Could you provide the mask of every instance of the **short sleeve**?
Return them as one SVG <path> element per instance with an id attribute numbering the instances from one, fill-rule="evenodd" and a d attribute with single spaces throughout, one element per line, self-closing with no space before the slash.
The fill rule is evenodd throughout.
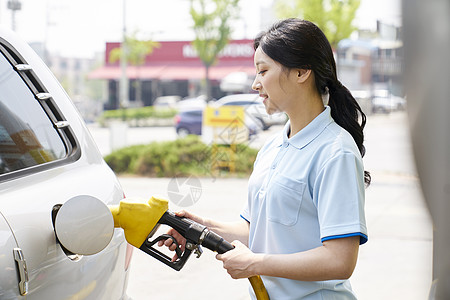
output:
<path id="1" fill-rule="evenodd" d="M 360 236 L 360 244 L 367 242 L 367 232 L 364 209 L 365 196 L 364 175 L 364 170 L 361 158 L 353 153 L 343 153 L 334 157 L 327 161 L 318 174 L 314 187 L 314 200 L 317 207 L 320 230 L 320 235 L 322 242 L 327 240 L 352 236 Z"/>
<path id="2" fill-rule="evenodd" d="M 241 212 L 240 216 L 241 218 L 249 223 L 250 223 L 250 215 L 248 203 L 246 203 L 242 211 Z"/>

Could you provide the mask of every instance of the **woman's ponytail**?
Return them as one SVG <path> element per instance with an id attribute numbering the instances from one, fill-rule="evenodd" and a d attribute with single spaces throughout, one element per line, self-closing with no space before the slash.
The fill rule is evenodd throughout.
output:
<path id="1" fill-rule="evenodd" d="M 364 154 L 365 156 L 364 135 L 363 130 L 366 123 L 366 116 L 358 103 L 354 98 L 348 89 L 344 86 L 337 80 L 332 80 L 328 83 L 329 97 L 328 104 L 331 109 L 331 115 L 335 122 L 351 134 L 363 158 Z M 364 171 L 364 179 L 366 186 L 370 185 L 371 179 L 370 173 L 368 171 Z"/>

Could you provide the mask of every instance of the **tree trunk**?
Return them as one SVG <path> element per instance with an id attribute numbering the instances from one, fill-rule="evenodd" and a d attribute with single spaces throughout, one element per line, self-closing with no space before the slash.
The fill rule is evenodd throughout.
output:
<path id="1" fill-rule="evenodd" d="M 211 100 L 212 98 L 212 92 L 210 80 L 209 76 L 209 72 L 210 66 L 206 65 L 205 66 L 205 84 L 206 94 L 207 100 Z"/>
<path id="2" fill-rule="evenodd" d="M 137 70 L 136 87 L 136 103 L 138 107 L 143 107 L 142 94 L 142 82 L 140 76 L 140 66 L 137 66 Z"/>
<path id="3" fill-rule="evenodd" d="M 142 107 L 143 106 L 142 97 L 142 82 L 140 78 L 137 78 L 136 81 L 136 86 L 135 84 L 136 90 L 136 103 L 138 107 Z"/>

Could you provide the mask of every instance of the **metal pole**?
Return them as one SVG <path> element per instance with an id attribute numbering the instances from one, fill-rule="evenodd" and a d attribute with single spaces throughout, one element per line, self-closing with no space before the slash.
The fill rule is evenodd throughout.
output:
<path id="1" fill-rule="evenodd" d="M 7 4 L 7 8 L 11 10 L 11 23 L 12 21 L 11 27 L 14 32 L 16 29 L 16 23 L 15 19 L 16 11 L 21 10 L 21 2 L 18 0 L 9 0 Z"/>
<path id="2" fill-rule="evenodd" d="M 127 130 L 128 126 L 126 120 L 126 112 L 125 110 L 128 106 L 128 80 L 126 72 L 127 70 L 127 63 L 126 59 L 127 55 L 126 42 L 126 0 L 123 0 L 123 31 L 121 47 L 122 51 L 121 52 L 120 64 L 121 68 L 121 75 L 119 85 L 119 107 L 122 112 L 122 122 L 112 122 L 110 125 L 110 142 L 111 150 L 113 150 L 125 147 L 127 144 Z"/>
<path id="3" fill-rule="evenodd" d="M 46 1 L 46 6 L 45 23 L 45 27 L 43 45 L 43 59 L 46 64 L 50 66 L 49 61 L 48 40 L 48 35 L 50 23 L 50 8 L 49 3 L 50 2 Z"/>
<path id="4" fill-rule="evenodd" d="M 128 88 L 127 65 L 127 53 L 128 51 L 126 43 L 126 0 L 123 0 L 123 28 L 121 48 L 122 49 L 121 54 L 120 62 L 121 70 L 121 75 L 119 89 L 119 104 L 120 108 L 124 108 L 128 107 L 128 92 L 129 86 Z"/>
<path id="5" fill-rule="evenodd" d="M 14 9 L 13 11 L 12 9 L 11 22 L 11 29 L 14 31 L 16 31 L 16 27 L 15 14 L 16 14 Z"/>

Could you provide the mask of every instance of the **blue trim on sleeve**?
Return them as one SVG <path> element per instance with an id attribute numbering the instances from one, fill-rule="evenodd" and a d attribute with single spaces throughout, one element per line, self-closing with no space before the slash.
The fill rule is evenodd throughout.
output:
<path id="1" fill-rule="evenodd" d="M 356 232 L 354 233 L 344 234 L 340 235 L 336 235 L 325 237 L 321 239 L 322 242 L 335 239 L 342 238 L 350 237 L 355 236 L 360 236 L 360 246 L 368 241 L 368 236 L 360 232 Z"/>
<path id="2" fill-rule="evenodd" d="M 249 223 L 251 222 L 247 220 L 244 216 L 240 215 L 240 217 Z"/>

